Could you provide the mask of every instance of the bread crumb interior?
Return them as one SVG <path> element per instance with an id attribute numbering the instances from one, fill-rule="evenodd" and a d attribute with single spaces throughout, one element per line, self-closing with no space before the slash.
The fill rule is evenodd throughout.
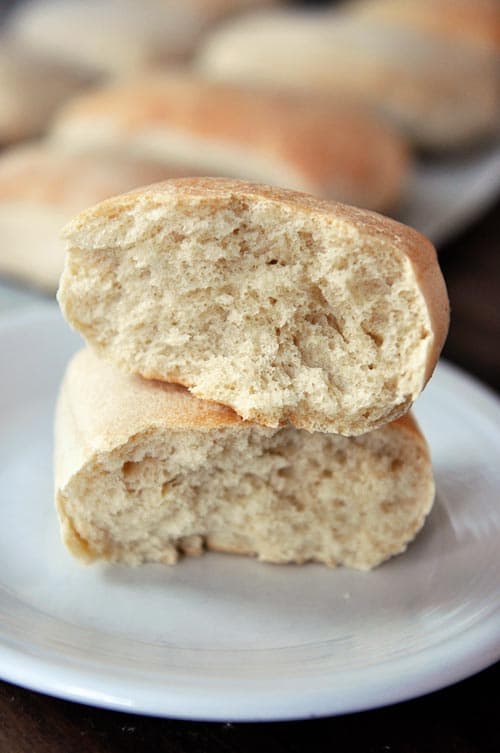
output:
<path id="1" fill-rule="evenodd" d="M 422 388 L 427 355 L 432 342 L 432 330 L 425 301 L 416 284 L 413 267 L 404 253 L 396 253 L 388 240 L 362 234 L 344 222 L 317 223 L 305 213 L 301 216 L 277 202 L 257 201 L 250 203 L 235 197 L 222 207 L 209 201 L 179 202 L 173 211 L 143 207 L 123 213 L 123 235 L 131 222 L 143 225 L 142 240 L 129 246 L 92 250 L 73 248 L 65 274 L 73 293 L 65 302 L 66 315 L 95 349 L 128 371 L 184 384 L 196 395 L 232 406 L 242 417 L 275 427 L 289 421 L 300 428 L 353 435 L 365 432 L 405 413 Z"/>
<path id="2" fill-rule="evenodd" d="M 420 528 L 433 500 L 431 468 L 425 451 L 412 435 L 390 427 L 354 439 L 318 433 L 312 435 L 289 427 L 277 430 L 241 426 L 204 432 L 151 430 L 104 457 L 97 457 L 81 469 L 59 495 L 58 504 L 70 522 L 77 553 L 132 564 L 147 562 L 175 563 L 179 552 L 198 555 L 204 547 L 255 555 L 268 562 L 304 562 L 315 559 L 333 566 L 340 564 L 368 570 L 396 552 L 402 551 Z"/>

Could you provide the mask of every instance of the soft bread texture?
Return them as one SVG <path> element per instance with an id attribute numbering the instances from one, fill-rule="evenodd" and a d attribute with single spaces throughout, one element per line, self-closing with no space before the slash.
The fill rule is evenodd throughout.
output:
<path id="1" fill-rule="evenodd" d="M 72 154 L 63 152 L 43 142 L 9 148 L 0 155 L 0 273 L 29 283 L 52 293 L 56 291 L 64 263 L 65 246 L 59 236 L 61 227 L 68 222 L 75 213 L 107 197 L 153 181 L 179 174 L 179 170 L 168 169 L 166 165 L 99 152 Z"/>
<path id="2" fill-rule="evenodd" d="M 378 119 L 361 108 L 324 100 L 316 95 L 271 92 L 209 81 L 181 72 L 165 72 L 127 82 L 119 82 L 74 100 L 59 113 L 52 130 L 53 140 L 73 149 L 103 146 L 192 168 L 192 174 L 223 175 L 284 186 L 371 209 L 384 209 L 395 206 L 401 198 L 409 171 L 409 156 L 404 140 Z"/>
<path id="3" fill-rule="evenodd" d="M 126 371 L 187 386 L 196 396 L 230 405 L 240 416 L 274 428 L 289 421 L 298 428 L 354 435 L 369 431 L 407 412 L 432 373 L 448 329 L 448 299 L 433 246 L 416 231 L 375 214 L 290 191 L 230 180 L 193 178 L 168 181 L 105 202 L 80 214 L 65 230 L 68 252 L 58 295 L 63 314 L 96 351 Z"/>
<path id="4" fill-rule="evenodd" d="M 73 554 L 86 561 L 100 559 L 131 564 L 146 562 L 176 563 L 179 553 L 200 554 L 204 548 L 257 556 L 262 560 L 279 563 L 315 561 L 367 570 L 406 548 L 421 527 L 434 499 L 434 485 L 426 442 L 410 416 L 358 439 L 304 432 L 293 428 L 269 429 L 244 422 L 227 407 L 197 400 L 181 387 L 124 375 L 86 349 L 78 354 L 70 364 L 59 397 L 56 421 L 56 500 L 64 542 Z"/>
<path id="5" fill-rule="evenodd" d="M 35 54 L 28 48 L 14 44 L 3 39 L 0 48 L 0 146 L 12 143 L 38 135 L 44 130 L 51 116 L 64 100 L 79 91 L 88 81 L 83 75 L 68 67 L 54 62 L 49 58 Z"/>
<path id="6" fill-rule="evenodd" d="M 468 43 L 500 54 L 500 3 L 496 0 L 355 0 L 348 6 L 347 11 L 365 18 L 375 19 L 398 25 L 405 25 L 463 43 Z"/>
<path id="7" fill-rule="evenodd" d="M 362 102 L 397 126 L 417 145 L 426 149 L 439 150 L 465 147 L 499 132 L 500 86 L 498 58 L 486 51 L 430 35 L 408 26 L 389 24 L 383 21 L 347 13 L 282 11 L 256 14 L 227 24 L 209 36 L 198 56 L 197 68 L 206 75 L 223 80 L 306 90 L 353 99 Z"/>
<path id="8" fill-rule="evenodd" d="M 10 14 L 6 24 L 7 34 L 32 48 L 81 68 L 94 75 L 109 75 L 124 74 L 185 58 L 192 52 L 203 30 L 211 23 L 229 13 L 252 5 L 259 6 L 271 3 L 238 0 L 120 0 L 29 0 L 18 4 Z"/>

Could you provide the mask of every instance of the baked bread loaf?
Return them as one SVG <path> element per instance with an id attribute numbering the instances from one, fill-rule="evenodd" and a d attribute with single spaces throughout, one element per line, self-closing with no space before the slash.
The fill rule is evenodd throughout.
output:
<path id="1" fill-rule="evenodd" d="M 55 109 L 67 98 L 81 89 L 89 80 L 71 68 L 54 62 L 44 56 L 36 55 L 30 50 L 2 39 L 0 47 L 0 146 L 15 142 L 38 135 L 44 130 Z"/>
<path id="2" fill-rule="evenodd" d="M 255 14 L 226 24 L 208 37 L 198 56 L 197 69 L 210 77 L 254 84 L 304 89 L 354 99 L 365 104 L 400 128 L 412 142 L 428 150 L 440 150 L 465 147 L 499 132 L 500 88 L 498 57 L 485 51 L 423 33 L 418 30 L 348 13 L 283 11 Z"/>
<path id="3" fill-rule="evenodd" d="M 185 385 L 197 396 L 229 405 L 242 417 L 274 428 L 289 421 L 298 428 L 353 435 L 369 431 L 407 412 L 433 371 L 448 328 L 448 298 L 433 246 L 416 231 L 376 214 L 281 189 L 225 179 L 180 179 L 154 185 L 104 202 L 80 214 L 65 230 L 68 251 L 58 296 L 63 313 L 71 325 L 80 331 L 96 352 L 128 372 Z"/>
<path id="4" fill-rule="evenodd" d="M 461 43 L 472 44 L 496 53 L 500 53 L 500 3 L 496 0 L 355 0 L 346 8 L 349 12 L 367 18 L 379 20 L 392 24 L 408 26 Z"/>
<path id="5" fill-rule="evenodd" d="M 181 387 L 124 375 L 86 349 L 78 353 L 69 366 L 59 397 L 56 422 L 56 498 L 64 542 L 73 554 L 86 561 L 100 559 L 131 564 L 146 562 L 175 563 L 179 553 L 200 554 L 203 548 L 257 556 L 262 560 L 279 563 L 315 561 L 367 570 L 404 549 L 421 527 L 433 501 L 434 485 L 426 442 L 410 416 L 357 439 L 300 431 L 291 427 L 271 429 L 243 422 L 232 410 L 216 404 L 197 400 Z"/>
<path id="6" fill-rule="evenodd" d="M 97 152 L 75 154 L 65 153 L 45 143 L 41 142 L 11 148 L 0 155 L 0 273 L 29 283 L 52 293 L 56 291 L 63 267 L 65 249 L 60 237 L 60 229 L 75 213 L 107 197 L 156 180 L 179 174 L 178 170 L 173 170 L 157 163 Z"/>
<path id="7" fill-rule="evenodd" d="M 223 175 L 284 186 L 368 208 L 380 210 L 395 206 L 401 197 L 408 174 L 409 162 L 406 146 L 401 137 L 363 109 L 326 101 L 316 95 L 270 92 L 208 81 L 178 72 L 158 74 L 130 82 L 117 83 L 74 100 L 63 109 L 53 127 L 51 138 L 74 149 L 91 146 L 120 149 L 128 154 L 150 157 L 191 168 L 191 174 Z"/>

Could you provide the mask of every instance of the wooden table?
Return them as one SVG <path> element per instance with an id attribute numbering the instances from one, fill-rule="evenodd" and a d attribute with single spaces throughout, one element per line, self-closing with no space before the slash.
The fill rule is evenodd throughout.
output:
<path id="1" fill-rule="evenodd" d="M 350 753 L 500 753 L 500 667 L 499 663 L 485 671 L 452 687 L 421 698 L 383 709 L 321 720 L 266 724 L 197 723 L 150 718 L 102 710 L 55 699 L 0 682 L 0 753 L 69 753 L 73 748 L 80 753 L 208 753 L 307 752 Z M 500 201 L 491 211 L 466 232 L 442 249 L 441 262 L 448 284 L 452 307 L 452 324 L 444 355 L 480 378 L 496 390 L 500 388 Z"/>

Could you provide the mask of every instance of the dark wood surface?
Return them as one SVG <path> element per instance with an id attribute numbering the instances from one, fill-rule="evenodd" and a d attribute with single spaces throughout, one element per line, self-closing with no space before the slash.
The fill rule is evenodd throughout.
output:
<path id="1" fill-rule="evenodd" d="M 249 724 L 198 723 L 150 718 L 97 709 L 52 698 L 0 682 L 0 753 L 69 753 L 73 748 L 80 753 L 251 753 L 263 752 L 360 753 L 500 753 L 500 663 L 450 688 L 424 697 L 382 709 L 327 719 L 291 723 Z M 441 250 L 441 261 L 449 289 L 452 308 L 452 324 L 444 355 L 499 391 L 500 385 L 500 202 L 472 227 Z"/>
<path id="2" fill-rule="evenodd" d="M 199 723 L 150 718 L 96 709 L 50 698 L 5 684 L 0 687 L 0 752 L 6 753 L 172 753 L 499 753 L 500 737 L 498 720 L 500 704 L 500 664 L 453 687 L 416 700 L 374 711 L 314 721 L 258 724 Z"/>

